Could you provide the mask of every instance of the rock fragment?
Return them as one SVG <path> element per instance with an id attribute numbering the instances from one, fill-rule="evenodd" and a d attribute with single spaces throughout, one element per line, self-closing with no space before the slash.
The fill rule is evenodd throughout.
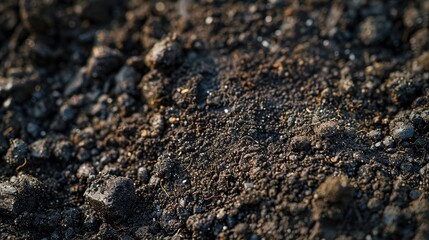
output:
<path id="1" fill-rule="evenodd" d="M 155 166 L 156 175 L 160 178 L 168 178 L 172 177 L 175 171 L 174 170 L 177 164 L 168 156 L 161 156 Z"/>
<path id="2" fill-rule="evenodd" d="M 317 188 L 315 198 L 313 202 L 313 219 L 318 220 L 324 219 L 337 220 L 341 220 L 348 208 L 350 210 L 350 205 L 352 201 L 354 193 L 354 189 L 350 186 L 346 177 L 336 177 L 330 176 Z"/>
<path id="3" fill-rule="evenodd" d="M 53 155 L 58 159 L 62 161 L 67 161 L 71 160 L 75 153 L 75 148 L 73 144 L 70 141 L 66 140 L 61 140 L 57 142 L 56 142 L 53 148 Z"/>
<path id="4" fill-rule="evenodd" d="M 175 35 L 170 35 L 165 38 L 159 42 L 155 44 L 148 54 L 146 56 L 145 61 L 148 66 L 155 68 L 166 68 L 179 64 L 183 56 L 182 41 Z"/>
<path id="5" fill-rule="evenodd" d="M 6 163 L 10 165 L 12 168 L 16 168 L 21 165 L 25 163 L 26 159 L 27 161 L 29 157 L 29 150 L 27 145 L 23 140 L 19 139 L 14 139 L 10 141 L 10 146 L 6 154 Z"/>
<path id="6" fill-rule="evenodd" d="M 294 136 L 291 140 L 291 146 L 292 150 L 297 151 L 305 151 L 310 149 L 311 145 L 310 140 L 305 136 Z"/>
<path id="7" fill-rule="evenodd" d="M 383 216 L 383 222 L 385 226 L 385 231 L 389 233 L 393 233 L 397 231 L 398 231 L 399 224 L 401 220 L 401 210 L 398 206 L 390 205 L 384 209 Z"/>
<path id="8" fill-rule="evenodd" d="M 135 189 L 131 180 L 127 178 L 108 175 L 100 177 L 93 182 L 87 189 L 84 194 L 86 201 L 89 205 L 97 214 L 97 215 L 106 220 L 111 221 L 120 220 L 125 218 L 133 212 L 133 208 L 136 202 L 137 198 L 135 193 Z"/>
<path id="9" fill-rule="evenodd" d="M 71 77 L 69 82 L 67 82 L 67 84 L 65 88 L 64 93 L 66 96 L 70 96 L 76 93 L 77 91 L 81 89 L 84 84 L 86 79 L 87 79 L 86 70 L 84 67 L 75 73 L 73 77 Z"/>
<path id="10" fill-rule="evenodd" d="M 395 140 L 399 140 L 400 141 L 412 138 L 414 136 L 415 132 L 414 128 L 412 124 L 408 122 L 398 121 L 400 122 L 392 122 L 390 125 L 390 131 L 391 135 Z"/>
<path id="11" fill-rule="evenodd" d="M 124 61 L 122 54 L 117 50 L 104 46 L 97 46 L 93 48 L 91 57 L 89 60 L 87 67 L 87 73 L 89 77 L 95 79 L 99 79 L 103 78 L 112 73 L 120 68 Z"/>
<path id="12" fill-rule="evenodd" d="M 417 129 L 423 130 L 425 127 L 429 125 L 429 109 L 428 109 L 425 107 L 417 107 L 413 109 L 410 115 L 410 120 L 414 127 Z"/>
<path id="13" fill-rule="evenodd" d="M 359 36 L 362 42 L 366 45 L 373 45 L 381 43 L 381 42 L 387 38 L 389 32 L 391 27 L 391 23 L 384 17 L 382 16 L 374 17 L 370 16 L 372 17 L 368 17 L 360 24 L 359 29 Z"/>
<path id="14" fill-rule="evenodd" d="M 331 138 L 337 135 L 339 130 L 338 125 L 338 123 L 334 121 L 326 121 L 328 122 L 324 122 L 317 126 L 316 126 L 314 130 L 316 135 L 322 138 Z"/>
<path id="15" fill-rule="evenodd" d="M 31 151 L 31 156 L 38 159 L 48 159 L 50 156 L 51 140 L 48 138 L 42 138 L 32 143 L 30 147 Z"/>
<path id="16" fill-rule="evenodd" d="M 11 215 L 18 214 L 24 212 L 31 212 L 37 209 L 37 207 L 41 205 L 46 195 L 44 185 L 40 181 L 33 177 L 28 175 L 21 174 L 17 177 L 12 177 L 11 181 L 0 182 L 0 212 L 4 212 Z"/>
<path id="17" fill-rule="evenodd" d="M 117 94 L 126 93 L 134 93 L 136 89 L 137 84 L 141 77 L 141 76 L 133 67 L 129 66 L 123 66 L 115 77 L 115 84 L 116 82 L 115 91 Z"/>
<path id="18" fill-rule="evenodd" d="M 78 169 L 76 173 L 76 177 L 79 179 L 84 180 L 88 178 L 90 176 L 95 174 L 95 170 L 93 166 L 89 163 L 83 163 Z"/>
<path id="19" fill-rule="evenodd" d="M 389 93 L 392 100 L 395 104 L 402 105 L 410 104 L 418 95 L 417 95 L 420 89 L 422 83 L 422 79 L 420 75 L 409 73 L 411 72 L 393 72 L 390 76 L 386 84 L 387 90 Z"/>
<path id="20" fill-rule="evenodd" d="M 167 83 L 164 83 L 164 79 L 160 72 L 159 72 L 155 70 L 151 71 L 144 76 L 141 81 L 140 86 L 141 92 L 144 98 L 144 99 L 149 106 L 153 108 L 156 108 L 162 104 L 163 97 L 164 98 L 167 94 L 166 87 Z"/>

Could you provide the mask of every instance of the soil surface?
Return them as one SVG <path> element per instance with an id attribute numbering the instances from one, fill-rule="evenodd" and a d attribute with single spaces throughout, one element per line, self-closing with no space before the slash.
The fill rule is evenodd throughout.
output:
<path id="1" fill-rule="evenodd" d="M 254 1 L 180 0 L 174 1 L 114 0 L 2 0 L 0 4 L 0 155 L 0 239 L 366 239 L 429 239 L 429 20 L 429 1 L 327 0 Z"/>

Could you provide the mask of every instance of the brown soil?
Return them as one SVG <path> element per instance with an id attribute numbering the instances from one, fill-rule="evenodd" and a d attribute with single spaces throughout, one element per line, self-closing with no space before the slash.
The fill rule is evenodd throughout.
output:
<path id="1" fill-rule="evenodd" d="M 268 0 L 250 4 L 245 1 L 183 0 L 174 1 L 114 0 L 3 0 L 0 4 L 0 99 L 2 103 L 0 131 L 0 239 L 351 239 L 429 239 L 429 126 L 429 1 L 382 1 Z"/>

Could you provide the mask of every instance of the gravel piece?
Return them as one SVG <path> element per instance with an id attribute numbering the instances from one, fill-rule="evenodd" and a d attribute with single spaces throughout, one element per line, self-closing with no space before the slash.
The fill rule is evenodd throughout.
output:
<path id="1" fill-rule="evenodd" d="M 41 131 L 39 126 L 36 124 L 31 122 L 27 124 L 26 130 L 33 138 L 37 138 L 39 136 Z"/>
<path id="2" fill-rule="evenodd" d="M 382 132 L 378 129 L 374 130 L 371 130 L 368 134 L 369 137 L 375 141 L 380 141 L 383 137 Z"/>
<path id="3" fill-rule="evenodd" d="M 349 207 L 354 195 L 354 189 L 350 186 L 346 177 L 336 177 L 330 176 L 317 188 L 315 196 L 313 203 L 313 220 L 323 220 L 324 218 L 332 220 L 339 220 L 343 219 L 345 212 L 350 209 Z"/>
<path id="4" fill-rule="evenodd" d="M 75 74 L 67 84 L 66 88 L 65 86 L 64 94 L 67 96 L 71 96 L 71 95 L 76 93 L 77 91 L 81 89 L 84 84 L 87 77 L 85 73 L 86 73 L 86 68 L 81 68 L 80 70 L 75 73 Z"/>
<path id="5" fill-rule="evenodd" d="M 69 121 L 73 120 L 75 116 L 75 112 L 71 107 L 70 105 L 62 105 L 60 109 L 60 113 L 62 120 L 66 122 Z"/>
<path id="6" fill-rule="evenodd" d="M 132 93 L 136 91 L 136 87 L 138 82 L 141 78 L 141 75 L 136 71 L 135 71 L 133 67 L 129 66 L 123 66 L 120 70 L 115 77 L 115 81 L 116 85 L 115 87 L 115 91 L 117 94 L 126 93 Z"/>
<path id="7" fill-rule="evenodd" d="M 147 184 L 149 180 L 150 177 L 148 169 L 144 167 L 140 167 L 139 169 L 138 167 L 138 179 L 144 183 Z"/>
<path id="8" fill-rule="evenodd" d="M 370 16 L 372 17 L 368 17 L 360 24 L 359 29 L 359 36 L 362 42 L 366 45 L 373 45 L 378 44 L 385 40 L 387 37 L 389 33 L 391 27 L 391 23 L 384 17 L 382 16 L 374 17 Z"/>
<path id="9" fill-rule="evenodd" d="M 396 104 L 401 105 L 405 105 L 409 104 L 417 97 L 421 87 L 422 79 L 420 75 L 416 75 L 409 72 L 393 72 L 387 81 L 386 86 L 392 100 Z"/>
<path id="10" fill-rule="evenodd" d="M 415 132 L 413 125 L 411 123 L 403 122 L 392 122 L 392 124 L 390 126 L 390 132 L 392 137 L 396 140 L 400 141 L 412 138 L 414 136 Z"/>
<path id="11" fill-rule="evenodd" d="M 15 169 L 16 168 L 24 163 L 29 157 L 29 150 L 27 145 L 23 140 L 19 139 L 14 139 L 10 141 L 10 146 L 5 156 L 6 162 L 9 166 Z"/>
<path id="12" fill-rule="evenodd" d="M 383 140 L 383 145 L 389 148 L 390 148 L 394 147 L 395 143 L 392 137 L 390 136 L 386 136 Z"/>
<path id="13" fill-rule="evenodd" d="M 110 176 L 102 176 L 95 180 L 86 190 L 84 194 L 86 201 L 92 209 L 96 212 L 98 216 L 106 220 L 111 221 L 124 219 L 130 216 L 134 210 L 133 208 L 137 199 L 133 183 L 130 179 L 124 177 Z"/>
<path id="14" fill-rule="evenodd" d="M 153 68 L 167 68 L 175 65 L 181 62 L 183 55 L 182 45 L 183 45 L 182 41 L 175 35 L 170 35 L 158 42 L 157 42 L 146 56 L 145 61 L 147 65 Z"/>
<path id="15" fill-rule="evenodd" d="M 50 157 L 51 153 L 51 139 L 47 138 L 43 138 L 41 139 L 36 141 L 32 143 L 30 147 L 31 151 L 31 156 L 35 158 L 42 159 L 47 159 Z"/>
<path id="16" fill-rule="evenodd" d="M 291 140 L 291 146 L 294 151 L 306 151 L 310 149 L 311 145 L 309 138 L 306 136 L 294 136 Z"/>
<path id="17" fill-rule="evenodd" d="M 38 180 L 30 175 L 21 174 L 16 177 L 12 177 L 10 181 L 0 182 L 0 211 L 4 211 L 8 214 L 18 214 L 24 212 L 24 211 L 29 212 L 35 211 L 37 208 L 43 201 L 45 197 L 45 192 L 43 184 Z"/>
<path id="18" fill-rule="evenodd" d="M 99 79 L 105 78 L 109 74 L 114 72 L 120 68 L 124 61 L 122 54 L 118 50 L 112 49 L 108 47 L 102 46 L 97 46 L 93 48 L 92 53 L 87 66 L 87 73 L 90 78 Z"/>
<path id="19" fill-rule="evenodd" d="M 250 230 L 249 225 L 246 223 L 238 223 L 232 230 L 233 234 L 233 238 L 238 239 L 247 239 L 249 238 Z"/>
<path id="20" fill-rule="evenodd" d="M 81 180 L 86 179 L 90 176 L 95 174 L 95 170 L 93 166 L 89 163 L 84 163 L 80 165 L 76 173 L 76 177 Z"/>
<path id="21" fill-rule="evenodd" d="M 337 122 L 333 121 L 328 121 L 326 122 L 319 124 L 321 125 L 316 126 L 314 130 L 316 135 L 322 138 L 331 138 L 337 135 L 339 131 L 338 124 Z"/>
<path id="22" fill-rule="evenodd" d="M 163 81 L 163 77 L 160 72 L 156 71 L 151 71 L 142 78 L 140 85 L 141 92 L 145 102 L 152 108 L 156 108 L 162 104 L 162 100 L 165 95 L 167 94 L 166 87 Z"/>
<path id="23" fill-rule="evenodd" d="M 423 130 L 429 123 L 429 109 L 427 109 L 424 107 L 419 107 L 421 108 L 416 108 L 411 112 L 410 116 L 410 120 L 415 128 L 417 129 L 421 129 Z"/>
<path id="24" fill-rule="evenodd" d="M 155 166 L 156 175 L 160 178 L 171 178 L 175 172 L 174 170 L 175 170 L 177 164 L 171 158 L 167 156 L 161 156 Z"/>
<path id="25" fill-rule="evenodd" d="M 382 206 L 382 201 L 379 199 L 375 197 L 369 200 L 367 205 L 370 210 L 374 212 L 376 212 L 380 210 Z"/>
<path id="26" fill-rule="evenodd" d="M 60 141 L 55 143 L 54 147 L 53 148 L 53 155 L 57 158 L 62 161 L 70 161 L 74 156 L 75 152 L 75 148 L 73 144 L 70 141 L 66 140 L 62 140 Z"/>

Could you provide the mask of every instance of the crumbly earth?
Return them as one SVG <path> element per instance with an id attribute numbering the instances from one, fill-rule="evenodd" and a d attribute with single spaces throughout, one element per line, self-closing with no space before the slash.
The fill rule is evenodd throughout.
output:
<path id="1" fill-rule="evenodd" d="M 141 0 L 2 0 L 0 4 L 0 154 L 0 239 L 364 239 L 429 239 L 429 43 L 429 1 L 327 0 L 246 1 L 206 0 L 149 1 Z"/>

